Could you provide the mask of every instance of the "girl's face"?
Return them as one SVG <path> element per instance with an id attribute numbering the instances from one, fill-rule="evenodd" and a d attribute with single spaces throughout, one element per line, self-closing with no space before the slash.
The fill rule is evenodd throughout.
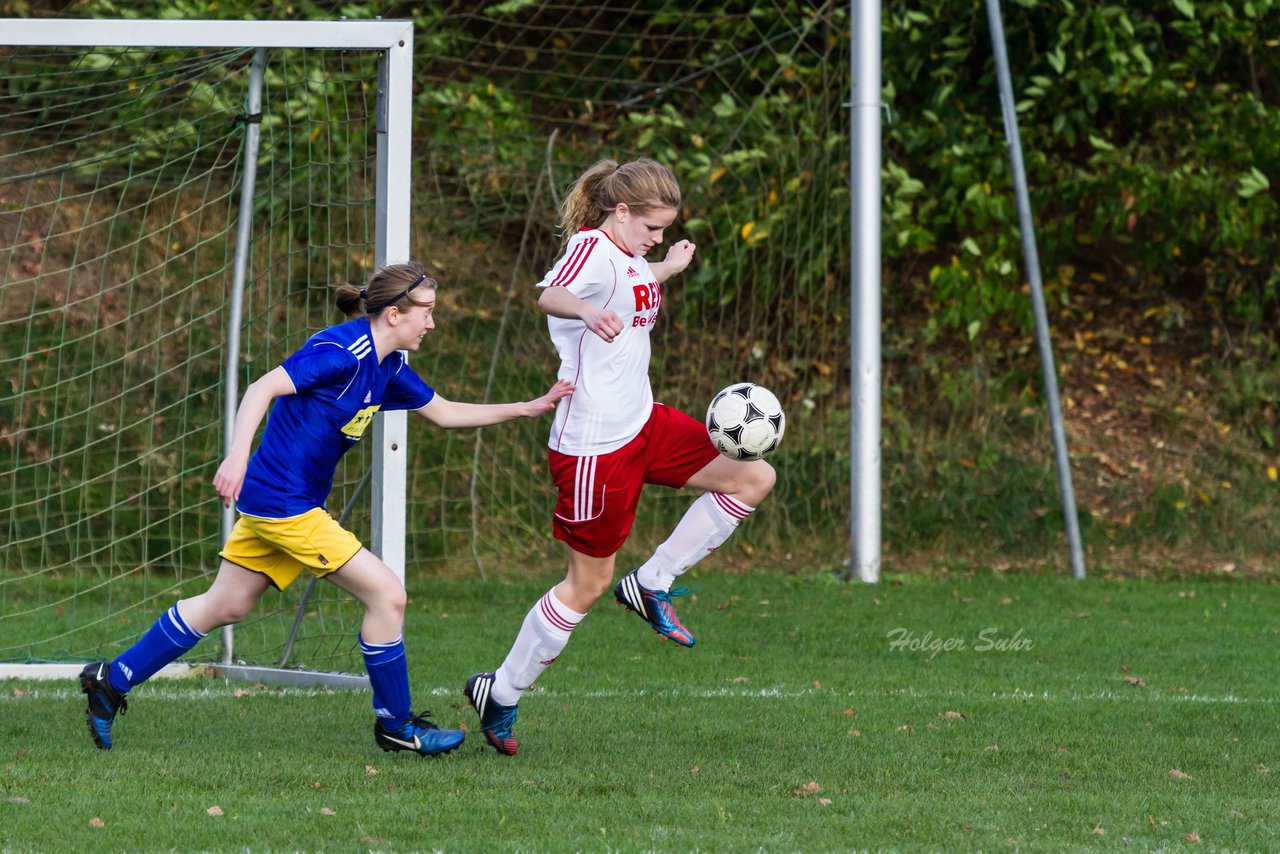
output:
<path id="1" fill-rule="evenodd" d="M 664 206 L 650 207 L 642 213 L 620 202 L 601 228 L 623 249 L 635 255 L 643 256 L 651 249 L 662 242 L 664 229 L 671 225 L 677 214 L 677 209 Z"/>
<path id="2" fill-rule="evenodd" d="M 436 291 L 432 289 L 418 289 L 407 303 L 402 303 L 403 308 L 394 308 L 398 316 L 394 325 L 397 335 L 397 349 L 417 351 L 427 332 L 435 328 L 433 313 L 436 303 Z"/>

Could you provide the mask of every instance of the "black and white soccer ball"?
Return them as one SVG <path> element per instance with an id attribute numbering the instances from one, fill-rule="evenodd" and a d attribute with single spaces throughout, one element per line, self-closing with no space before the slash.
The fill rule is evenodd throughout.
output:
<path id="1" fill-rule="evenodd" d="M 722 454 L 736 460 L 756 460 L 769 454 L 777 448 L 785 432 L 785 415 L 776 396 L 766 388 L 749 382 L 742 382 L 728 386 L 715 395 L 707 411 L 706 424 L 712 442 Z"/>

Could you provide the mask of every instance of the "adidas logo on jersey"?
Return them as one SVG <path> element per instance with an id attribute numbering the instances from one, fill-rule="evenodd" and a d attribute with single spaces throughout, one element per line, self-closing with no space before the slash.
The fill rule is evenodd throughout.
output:
<path id="1" fill-rule="evenodd" d="M 628 277 L 635 277 L 641 275 L 631 267 L 628 267 L 626 272 Z"/>

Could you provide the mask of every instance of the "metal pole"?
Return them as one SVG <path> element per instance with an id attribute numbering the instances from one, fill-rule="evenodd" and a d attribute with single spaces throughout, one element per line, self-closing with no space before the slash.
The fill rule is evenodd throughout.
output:
<path id="1" fill-rule="evenodd" d="M 855 0 L 851 4 L 851 225 L 851 514 L 852 554 L 847 579 L 855 573 L 863 582 L 879 582 L 881 555 L 881 335 L 881 11 L 879 1 Z"/>
<path id="2" fill-rule="evenodd" d="M 226 341 L 223 456 L 229 455 L 239 400 L 238 381 L 241 339 L 248 262 L 250 251 L 257 164 L 260 141 L 260 115 L 262 107 L 262 92 L 267 53 L 267 49 L 260 48 L 255 51 L 250 70 L 245 127 L 244 161 L 233 265 L 233 273 Z M 222 661 L 225 665 L 233 662 L 234 628 L 229 625 L 222 628 L 223 653 Z M 235 507 L 223 507 L 221 517 L 221 538 L 224 545 L 230 535 L 235 519 Z"/>
<path id="3" fill-rule="evenodd" d="M 1073 576 L 1080 580 L 1086 576 L 1067 446 L 1061 411 L 1057 381 L 1031 210 L 1000 8 L 998 0 L 987 0 L 986 4 L 999 85 L 1000 99 L 1018 209 L 1021 235 L 1029 280 L 1039 353 L 1041 358 L 1044 390 L 1049 410 L 1062 508 L 1067 535 Z"/>
<path id="4" fill-rule="evenodd" d="M 412 103 L 412 27 L 404 37 L 382 54 L 378 71 L 375 266 L 409 261 Z M 373 485 L 371 499 L 372 549 L 404 582 L 406 555 L 407 449 L 407 414 L 403 411 L 381 412 L 375 417 L 373 427 Z"/>

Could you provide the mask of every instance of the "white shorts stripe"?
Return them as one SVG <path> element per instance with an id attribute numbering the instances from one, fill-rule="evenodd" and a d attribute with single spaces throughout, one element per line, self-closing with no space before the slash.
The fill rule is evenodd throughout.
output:
<path id="1" fill-rule="evenodd" d="M 594 481 L 598 457 L 578 457 L 575 473 L 575 492 L 572 522 L 583 521 L 593 518 L 595 511 L 593 503 L 594 495 Z"/>

